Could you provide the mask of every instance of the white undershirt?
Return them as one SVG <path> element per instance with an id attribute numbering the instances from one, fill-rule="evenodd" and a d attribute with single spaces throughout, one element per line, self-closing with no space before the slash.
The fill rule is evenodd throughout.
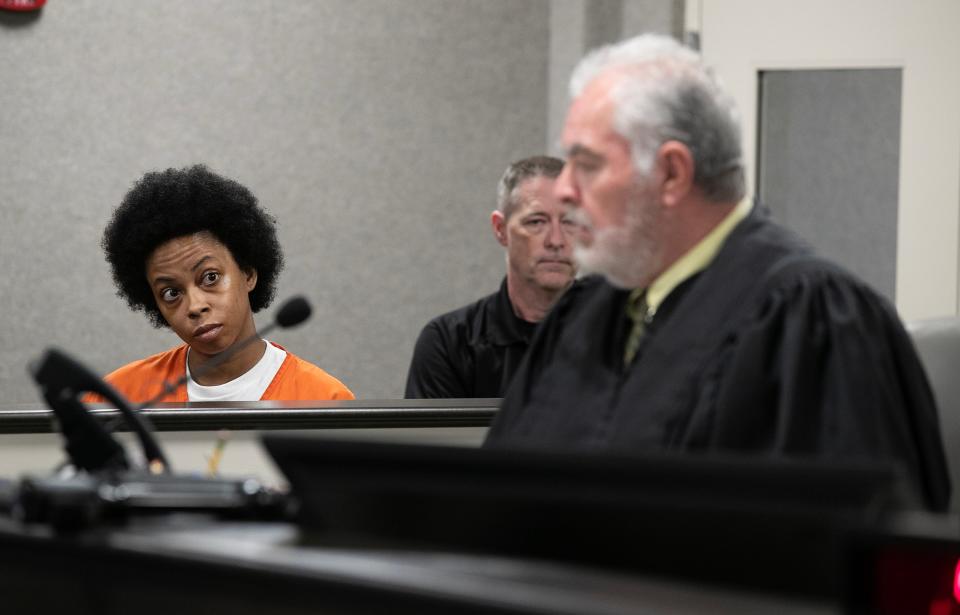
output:
<path id="1" fill-rule="evenodd" d="M 244 374 L 224 384 L 209 386 L 202 385 L 195 382 L 190 373 L 189 360 L 187 362 L 186 372 L 189 377 L 187 381 L 187 395 L 189 401 L 258 401 L 272 381 L 286 358 L 286 352 L 266 341 L 266 349 L 260 360 Z"/>

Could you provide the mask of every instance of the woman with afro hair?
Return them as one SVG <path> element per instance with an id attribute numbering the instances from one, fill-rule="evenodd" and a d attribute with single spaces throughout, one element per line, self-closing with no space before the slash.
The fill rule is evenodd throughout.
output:
<path id="1" fill-rule="evenodd" d="M 248 188 L 199 166 L 146 173 L 125 196 L 105 230 L 102 242 L 118 291 L 132 309 L 144 312 L 155 327 L 169 327 L 185 344 L 129 364 L 107 375 L 105 379 L 133 402 L 146 401 L 162 393 L 164 384 L 188 375 L 187 383 L 160 401 L 224 401 L 353 399 L 353 394 L 341 382 L 318 367 L 265 340 L 248 344 L 220 363 L 207 364 L 240 341 L 257 334 L 252 314 L 270 305 L 283 259 L 272 217 L 263 211 Z"/>

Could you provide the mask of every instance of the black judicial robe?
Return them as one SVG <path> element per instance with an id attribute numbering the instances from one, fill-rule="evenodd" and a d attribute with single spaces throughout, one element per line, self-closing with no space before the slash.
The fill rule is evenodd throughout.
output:
<path id="1" fill-rule="evenodd" d="M 731 451 L 826 459 L 891 459 L 901 462 L 932 510 L 946 509 L 950 487 L 933 395 L 915 350 L 892 305 L 848 272 L 816 256 L 797 236 L 770 221 L 756 209 L 733 230 L 709 267 L 680 285 L 666 299 L 647 328 L 633 364 L 624 369 L 622 355 L 630 324 L 625 314 L 627 293 L 594 276 L 568 291 L 541 325 L 489 431 L 485 446 L 633 451 Z"/>

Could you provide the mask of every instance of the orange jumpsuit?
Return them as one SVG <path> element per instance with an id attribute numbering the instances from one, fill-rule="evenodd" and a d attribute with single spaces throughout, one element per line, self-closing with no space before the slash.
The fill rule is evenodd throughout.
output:
<path id="1" fill-rule="evenodd" d="M 186 374 L 186 362 L 188 345 L 184 345 L 128 364 L 107 375 L 104 379 L 130 401 L 136 403 L 148 400 L 161 392 L 165 383 L 172 383 Z M 261 400 L 354 400 L 354 394 L 338 380 L 318 367 L 287 351 L 287 355 L 273 380 L 262 395 Z M 158 401 L 167 402 L 188 402 L 186 384 Z M 98 395 L 87 395 L 84 401 L 93 402 L 106 401 Z M 282 346 L 273 344 L 284 350 Z"/>

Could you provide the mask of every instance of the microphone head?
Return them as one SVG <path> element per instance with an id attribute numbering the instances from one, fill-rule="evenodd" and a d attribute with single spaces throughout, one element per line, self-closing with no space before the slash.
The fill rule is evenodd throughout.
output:
<path id="1" fill-rule="evenodd" d="M 308 301 L 302 296 L 295 296 L 284 303 L 276 313 L 275 320 L 278 325 L 283 328 L 287 328 L 295 326 L 305 321 L 311 314 L 311 307 Z"/>

